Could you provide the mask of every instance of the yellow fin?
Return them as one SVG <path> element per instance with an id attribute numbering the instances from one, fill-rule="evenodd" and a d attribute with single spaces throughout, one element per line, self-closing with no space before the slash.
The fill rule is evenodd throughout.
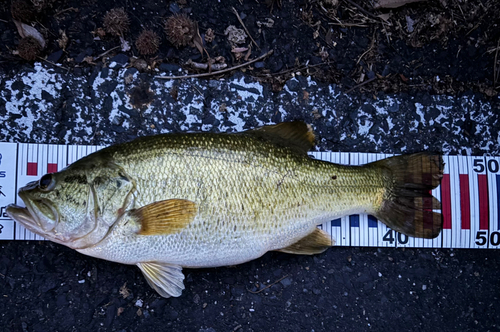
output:
<path id="1" fill-rule="evenodd" d="M 303 238 L 297 242 L 285 248 L 277 250 L 278 251 L 287 253 L 305 255 L 309 255 L 318 254 L 323 252 L 333 245 L 335 244 L 331 239 L 330 235 L 323 231 L 319 229 L 315 229 L 312 233 Z"/>
<path id="2" fill-rule="evenodd" d="M 177 233 L 187 226 L 194 218 L 197 212 L 196 205 L 194 202 L 182 199 L 169 199 L 152 203 L 140 208 L 133 212 L 134 216 L 137 217 L 141 224 L 141 229 L 139 232 L 140 235 L 164 235 Z"/>
<path id="3" fill-rule="evenodd" d="M 244 132 L 252 135 L 266 139 L 274 143 L 282 146 L 289 147 L 300 153 L 306 153 L 314 146 L 315 136 L 311 126 L 300 121 L 281 123 L 276 125 L 266 126 L 256 129 L 251 130 Z"/>
<path id="4" fill-rule="evenodd" d="M 181 266 L 158 262 L 142 262 L 137 264 L 150 286 L 162 296 L 166 298 L 171 297 L 176 297 L 180 296 L 184 287 L 183 281 L 184 277 Z"/>

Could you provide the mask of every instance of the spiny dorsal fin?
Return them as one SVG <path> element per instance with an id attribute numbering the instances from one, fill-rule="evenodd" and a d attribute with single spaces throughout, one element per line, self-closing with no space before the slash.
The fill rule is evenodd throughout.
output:
<path id="1" fill-rule="evenodd" d="M 173 234 L 179 232 L 187 226 L 194 218 L 197 212 L 196 205 L 194 202 L 182 199 L 170 199 L 149 204 L 134 211 L 133 215 L 140 221 L 141 225 L 140 235 L 162 235 Z"/>
<path id="2" fill-rule="evenodd" d="M 181 266 L 158 262 L 142 262 L 137 264 L 150 286 L 162 296 L 166 298 L 171 297 L 177 297 L 181 295 L 183 289 L 185 288 L 183 283 L 184 277 Z"/>
<path id="3" fill-rule="evenodd" d="M 323 252 L 333 245 L 335 244 L 331 239 L 329 234 L 319 229 L 315 229 L 312 233 L 303 238 L 297 242 L 285 248 L 280 249 L 276 251 L 294 254 L 309 255 L 318 254 Z"/>
<path id="4" fill-rule="evenodd" d="M 244 132 L 259 137 L 260 137 L 282 146 L 289 147 L 300 153 L 306 153 L 314 146 L 315 136 L 311 126 L 301 121 L 295 121 L 293 122 L 281 123 L 276 125 L 266 126 Z"/>

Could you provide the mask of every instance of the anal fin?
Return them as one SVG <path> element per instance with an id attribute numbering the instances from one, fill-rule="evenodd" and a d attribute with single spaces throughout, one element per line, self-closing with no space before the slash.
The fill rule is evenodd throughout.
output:
<path id="1" fill-rule="evenodd" d="M 323 252 L 335 244 L 331 239 L 330 235 L 320 229 L 316 228 L 312 233 L 303 238 L 297 242 L 285 248 L 280 249 L 275 251 L 287 253 L 305 255 L 311 255 L 318 254 Z"/>
<path id="2" fill-rule="evenodd" d="M 158 262 L 144 262 L 137 264 L 150 286 L 162 296 L 166 298 L 171 297 L 177 297 L 181 295 L 183 289 L 185 288 L 183 283 L 184 277 L 181 266 Z"/>

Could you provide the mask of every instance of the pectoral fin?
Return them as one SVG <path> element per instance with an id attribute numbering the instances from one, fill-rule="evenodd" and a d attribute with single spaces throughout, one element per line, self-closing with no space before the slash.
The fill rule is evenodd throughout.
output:
<path id="1" fill-rule="evenodd" d="M 140 235 L 163 235 L 174 234 L 181 231 L 183 229 L 191 222 L 192 222 L 197 212 L 196 204 L 192 201 L 181 199 L 171 199 L 157 202 L 147 205 L 134 211 L 133 214 L 139 221 L 141 225 Z"/>
<path id="2" fill-rule="evenodd" d="M 309 255 L 318 254 L 323 252 L 333 245 L 335 244 L 331 239 L 329 234 L 319 229 L 315 229 L 312 233 L 303 238 L 297 242 L 285 248 L 280 249 L 276 251 L 278 251 L 287 253 L 305 255 Z"/>
<path id="3" fill-rule="evenodd" d="M 177 297 L 181 295 L 183 289 L 185 288 L 183 283 L 184 277 L 181 266 L 157 262 L 146 262 L 136 264 L 141 270 L 149 285 L 161 295 L 166 298 L 171 297 Z"/>

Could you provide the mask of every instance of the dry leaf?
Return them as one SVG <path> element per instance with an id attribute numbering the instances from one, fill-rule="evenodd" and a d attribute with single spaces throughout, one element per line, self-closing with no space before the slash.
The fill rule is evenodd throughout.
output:
<path id="1" fill-rule="evenodd" d="M 122 285 L 119 291 L 119 293 L 125 300 L 130 294 L 130 289 L 127 288 L 127 283 L 125 282 L 123 286 Z"/>
<path id="2" fill-rule="evenodd" d="M 122 52 L 126 52 L 130 50 L 131 48 L 128 41 L 127 41 L 122 37 L 120 37 L 121 47 Z"/>
<path id="3" fill-rule="evenodd" d="M 215 37 L 214 31 L 211 28 L 207 29 L 207 30 L 205 34 L 205 41 L 208 43 L 212 42 Z"/>
<path id="4" fill-rule="evenodd" d="M 57 41 L 60 48 L 64 50 L 67 46 L 68 42 L 69 41 L 67 36 L 64 30 L 59 30 L 59 32 L 61 36 Z"/>
<path id="5" fill-rule="evenodd" d="M 203 58 L 203 51 L 205 50 L 203 46 L 203 41 L 200 35 L 197 22 L 194 22 L 195 34 L 193 37 L 193 42 L 196 48 L 198 49 L 202 56 Z M 207 51 L 207 55 L 208 57 L 208 53 Z"/>
<path id="6" fill-rule="evenodd" d="M 21 22 L 14 20 L 14 22 L 16 25 L 19 35 L 23 38 L 29 37 L 33 37 L 39 43 L 43 50 L 45 48 L 46 44 L 45 40 L 41 34 L 40 32 L 31 26 Z"/>

